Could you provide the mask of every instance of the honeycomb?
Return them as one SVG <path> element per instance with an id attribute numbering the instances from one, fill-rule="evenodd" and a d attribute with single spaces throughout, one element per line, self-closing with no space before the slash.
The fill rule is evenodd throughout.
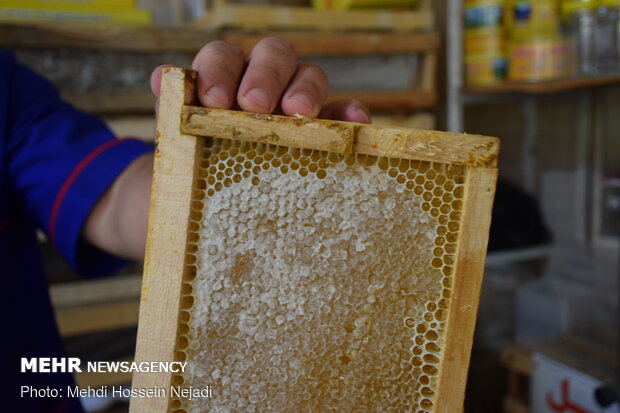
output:
<path id="1" fill-rule="evenodd" d="M 452 288 L 455 255 L 463 202 L 465 168 L 461 166 L 356 154 L 349 155 L 224 139 L 201 138 L 200 163 L 195 180 L 178 338 L 175 352 L 177 361 L 189 361 L 185 373 L 172 377 L 175 385 L 213 388 L 213 398 L 171 399 L 170 410 L 177 413 L 228 412 L 335 412 L 354 411 L 433 412 Z"/>

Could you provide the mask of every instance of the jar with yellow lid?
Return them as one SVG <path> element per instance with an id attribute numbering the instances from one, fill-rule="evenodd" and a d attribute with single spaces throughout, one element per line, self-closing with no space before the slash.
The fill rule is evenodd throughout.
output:
<path id="1" fill-rule="evenodd" d="M 488 86 L 498 84 L 506 80 L 508 68 L 508 62 L 505 55 L 501 54 L 479 54 L 475 55 L 466 56 L 465 61 L 465 76 L 466 84 L 470 86 Z"/>
<path id="2" fill-rule="evenodd" d="M 526 27 L 516 27 L 512 29 L 508 47 L 509 65 L 508 79 L 515 81 L 540 81 L 554 79 L 569 76 L 575 71 L 569 42 L 561 36 L 556 25 Z"/>
<path id="3" fill-rule="evenodd" d="M 620 68 L 620 0 L 599 0 L 596 15 L 595 34 L 596 60 L 597 72 L 602 73 L 609 73 L 618 72 Z"/>
<path id="4" fill-rule="evenodd" d="M 595 75 L 598 71 L 596 61 L 596 50 L 595 35 L 597 2 L 594 0 L 563 0 L 561 7 L 566 37 L 571 41 L 574 53 L 577 60 L 580 74 Z"/>
<path id="5" fill-rule="evenodd" d="M 486 27 L 500 28 L 502 26 L 503 14 L 503 0 L 471 0 L 465 2 L 464 15 L 464 23 L 465 29 L 472 29 Z"/>
<path id="6" fill-rule="evenodd" d="M 481 86 L 497 84 L 505 80 L 507 73 L 507 59 L 505 53 L 505 41 L 504 30 L 502 26 L 503 18 L 503 6 L 504 0 L 465 0 L 464 17 L 465 34 L 464 38 L 466 83 L 471 86 Z"/>
<path id="7" fill-rule="evenodd" d="M 505 36 L 503 28 L 487 27 L 483 28 L 471 29 L 465 31 L 465 53 L 467 56 L 478 55 L 494 55 L 503 54 L 505 50 Z"/>
<path id="8" fill-rule="evenodd" d="M 560 18 L 559 9 L 559 0 L 506 0 L 505 5 L 505 22 L 508 29 L 519 26 L 520 27 L 525 26 L 529 27 L 536 26 L 543 26 L 553 22 L 559 22 Z"/>

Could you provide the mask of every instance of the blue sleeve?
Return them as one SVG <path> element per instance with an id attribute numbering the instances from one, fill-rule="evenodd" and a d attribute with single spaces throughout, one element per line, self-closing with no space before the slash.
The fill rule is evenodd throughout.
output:
<path id="1" fill-rule="evenodd" d="M 137 157 L 153 150 L 152 146 L 135 139 L 117 139 L 104 124 L 94 117 L 78 111 L 61 100 L 51 84 L 30 70 L 11 59 L 13 68 L 9 72 L 8 138 L 6 142 L 9 181 L 29 214 L 48 235 L 50 239 L 78 273 L 91 276 L 99 276 L 116 270 L 124 262 L 93 247 L 81 239 L 82 230 L 91 209 L 122 171 Z"/>

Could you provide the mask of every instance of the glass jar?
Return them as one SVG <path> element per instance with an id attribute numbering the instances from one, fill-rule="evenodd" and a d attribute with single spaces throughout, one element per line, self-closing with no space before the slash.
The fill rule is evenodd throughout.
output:
<path id="1" fill-rule="evenodd" d="M 620 12 L 620 0 L 600 0 L 596 15 L 595 37 L 597 70 L 601 73 L 606 73 L 617 72 L 620 68 L 620 51 L 619 53 L 620 22 L 619 18 Z"/>
<path id="2" fill-rule="evenodd" d="M 597 73 L 595 33 L 596 19 L 596 4 L 594 0 L 564 0 L 562 3 L 562 10 L 564 25 L 565 35 L 570 39 L 577 62 L 580 74 L 592 75 Z"/>

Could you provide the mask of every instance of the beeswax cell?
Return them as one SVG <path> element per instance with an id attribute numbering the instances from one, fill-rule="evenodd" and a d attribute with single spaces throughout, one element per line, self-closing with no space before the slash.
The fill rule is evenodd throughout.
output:
<path id="1" fill-rule="evenodd" d="M 307 411 L 433 411 L 446 321 L 445 312 L 450 294 L 464 180 L 464 166 L 375 157 L 368 155 L 348 155 L 254 143 L 206 138 L 204 142 L 192 208 L 190 257 L 191 278 L 186 281 L 180 331 L 184 332 L 177 344 L 177 357 L 189 362 L 187 371 L 174 381 L 200 388 L 212 385 L 216 395 L 209 399 L 177 399 L 172 402 L 179 412 L 270 411 L 286 412 Z"/>

